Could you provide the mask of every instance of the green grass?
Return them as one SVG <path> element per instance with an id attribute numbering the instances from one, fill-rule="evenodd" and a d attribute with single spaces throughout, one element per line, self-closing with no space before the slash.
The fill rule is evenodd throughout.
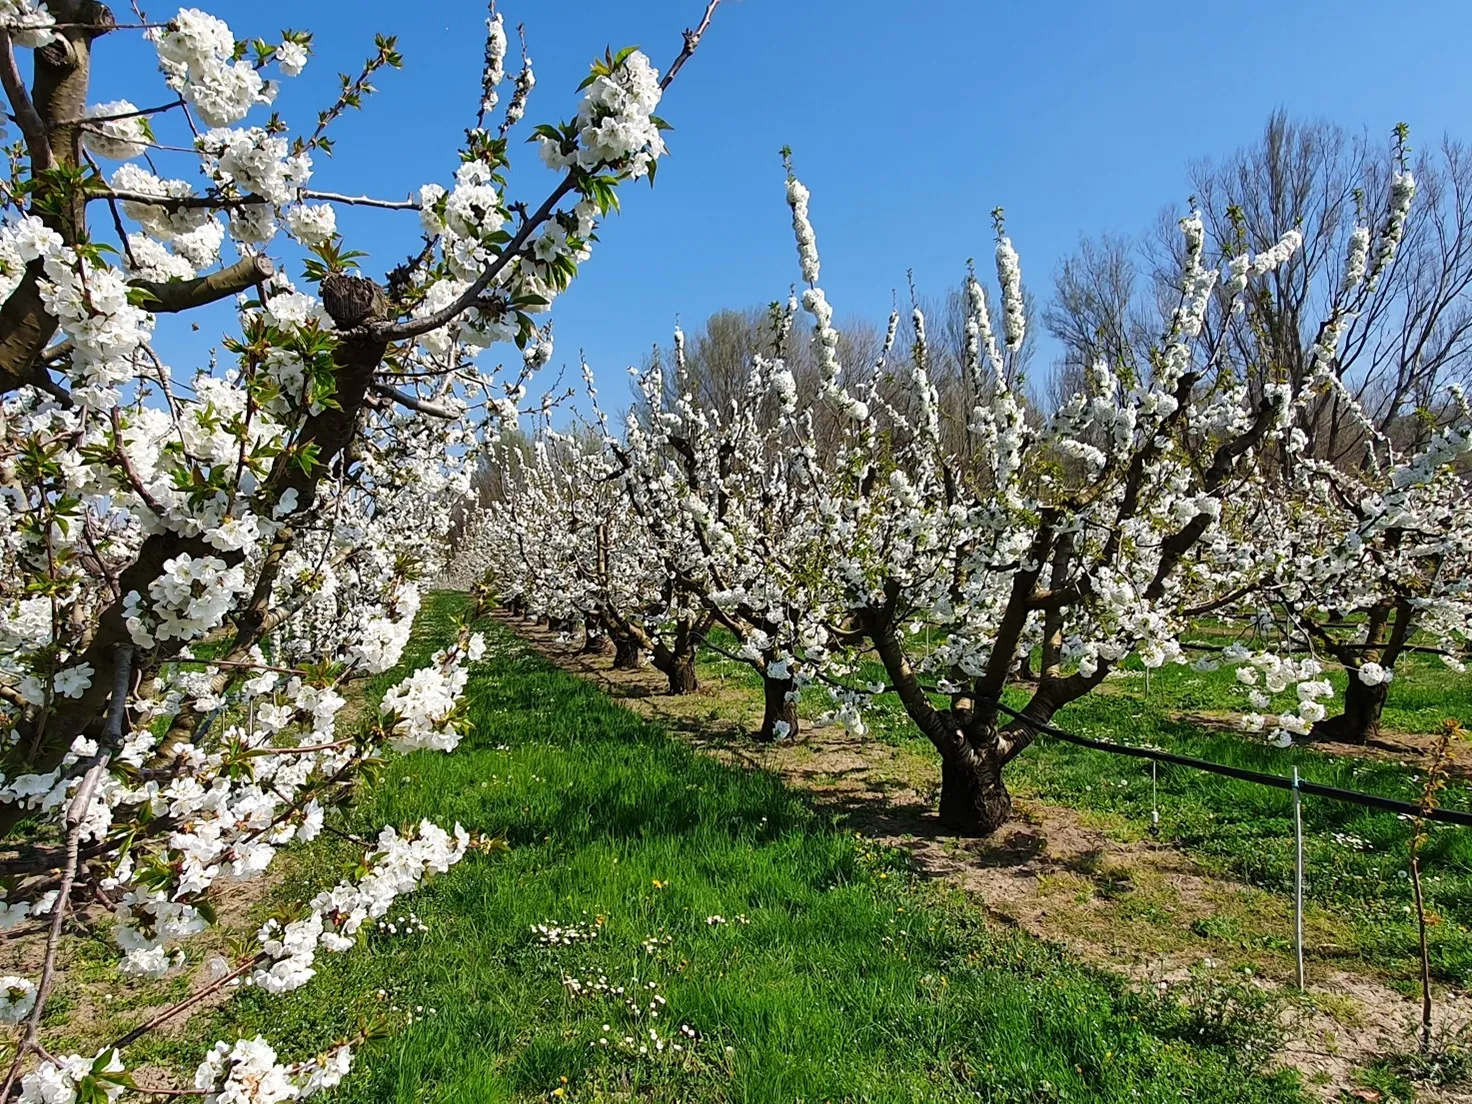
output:
<path id="1" fill-rule="evenodd" d="M 145 1056 L 180 1067 L 197 1060 L 204 1039 L 263 1033 L 288 1057 L 301 1057 L 381 1016 L 392 1030 L 366 1046 L 336 1100 L 465 1102 L 542 1100 L 995 1102 L 1219 1101 L 1246 1104 L 1302 1100 L 1294 1074 L 1263 1074 L 1228 1040 L 1202 1044 L 1198 1013 L 1128 991 L 1119 979 L 1082 967 L 1036 941 L 991 929 L 955 893 L 911 881 L 900 856 L 834 828 L 774 777 L 707 758 L 530 653 L 499 627 L 491 628 L 492 655 L 473 675 L 468 700 L 476 730 L 454 755 L 419 754 L 391 761 L 350 816 L 355 830 L 428 818 L 507 838 L 505 854 L 474 854 L 403 904 L 428 930 L 394 936 L 377 932 L 347 956 L 322 955 L 319 974 L 305 989 L 281 999 L 249 991 L 189 1025 L 188 1037 L 156 1041 Z M 336 877 L 351 848 L 321 842 L 291 854 L 282 900 L 301 899 Z M 421 655 L 445 635 L 460 598 L 441 594 L 427 602 L 411 648 Z M 582 925 L 597 937 L 569 946 L 542 946 L 532 928 L 536 924 Z M 683 1023 L 698 1033 L 682 1052 L 637 1053 L 650 1028 L 676 1041 Z M 565 978 L 594 989 L 600 976 L 626 996 L 572 995 Z M 635 993 L 640 1006 L 662 997 L 659 1018 L 633 1017 L 622 1001 Z"/>
<path id="2" fill-rule="evenodd" d="M 1106 816 L 1125 834 L 1139 838 L 1150 829 L 1152 809 L 1160 813 L 1159 837 L 1215 871 L 1277 893 L 1290 894 L 1293 882 L 1293 824 L 1291 793 L 1168 764 L 1157 767 L 1158 802 L 1152 795 L 1150 764 L 1042 737 L 1008 768 L 1007 782 L 1015 794 Z M 1205 674 L 1172 664 L 1149 674 L 1133 662 L 1098 691 L 1060 711 L 1053 724 L 1084 736 L 1156 746 L 1193 757 L 1284 776 L 1297 767 L 1303 777 L 1326 785 L 1418 801 L 1422 791 L 1421 772 L 1412 766 L 1357 757 L 1335 757 L 1308 748 L 1279 749 L 1236 731 L 1204 727 L 1182 715 L 1245 710 L 1245 693 L 1228 670 Z M 1418 951 L 1408 870 L 1409 825 L 1396 815 L 1318 798 L 1303 799 L 1307 897 L 1351 921 L 1355 945 L 1341 950 L 1404 984 L 1416 977 Z M 1472 982 L 1472 829 L 1433 824 L 1422 858 L 1427 904 L 1436 919 L 1429 932 L 1434 975 L 1461 988 Z M 1472 721 L 1472 677 L 1451 672 L 1433 658 L 1416 656 L 1402 663 L 1385 712 L 1386 728 L 1416 733 L 1435 732 L 1446 715 Z M 875 738 L 931 754 L 893 695 L 880 696 L 868 716 Z M 708 670 L 758 691 L 759 681 L 745 666 L 715 657 Z M 1441 795 L 1444 806 L 1472 809 L 1472 792 L 1456 780 Z M 882 667 L 867 662 L 859 678 L 883 681 Z M 1006 701 L 1020 708 L 1027 692 L 1011 688 Z M 1328 673 L 1342 701 L 1343 671 Z"/>

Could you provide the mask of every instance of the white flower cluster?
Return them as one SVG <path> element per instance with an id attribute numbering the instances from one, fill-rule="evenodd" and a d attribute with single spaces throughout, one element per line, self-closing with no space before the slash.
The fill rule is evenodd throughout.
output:
<path id="1" fill-rule="evenodd" d="M 1403 238 L 1416 190 L 1416 181 L 1411 171 L 1396 172 L 1392 179 L 1385 223 L 1380 235 L 1373 262 L 1366 279 L 1367 286 L 1373 290 L 1381 277 L 1393 261 Z"/>
<path id="2" fill-rule="evenodd" d="M 140 225 L 146 233 L 129 235 L 130 249 L 148 253 L 146 259 L 157 265 L 163 256 L 171 259 L 166 264 L 184 263 L 194 269 L 204 269 L 218 262 L 225 231 L 223 224 L 206 207 L 186 207 L 170 208 L 140 200 L 124 200 L 121 205 L 125 214 Z M 125 164 L 116 169 L 111 178 L 112 187 L 120 191 L 163 198 L 182 199 L 193 195 L 193 187 L 185 180 L 165 180 L 134 164 Z"/>
<path id="3" fill-rule="evenodd" d="M 219 1041 L 195 1072 L 194 1085 L 207 1104 L 279 1104 L 283 1101 L 305 1099 L 340 1083 L 351 1068 L 352 1054 L 349 1045 L 339 1046 L 311 1061 L 289 1065 L 280 1063 L 275 1050 L 261 1036 L 250 1039 L 241 1039 L 232 1044 Z"/>
<path id="4" fill-rule="evenodd" d="M 126 161 L 142 156 L 147 150 L 150 140 L 146 119 L 131 101 L 117 100 L 90 106 L 85 116 L 98 121 L 87 125 L 83 138 L 88 149 L 99 156 L 111 160 Z"/>
<path id="5" fill-rule="evenodd" d="M 193 640 L 219 625 L 233 606 L 234 600 L 248 588 L 244 571 L 240 565 L 231 566 L 218 557 L 210 555 L 196 557 L 183 553 L 163 563 L 163 573 L 150 583 L 148 603 L 134 590 L 125 597 L 124 613 L 130 635 L 135 643 L 148 648 L 161 640 Z"/>
<path id="6" fill-rule="evenodd" d="M 1365 279 L 1371 239 L 1371 232 L 1368 226 L 1358 225 L 1352 231 L 1346 252 L 1343 284 L 1346 292 L 1355 290 Z"/>
<path id="7" fill-rule="evenodd" d="M 204 172 L 220 186 L 232 186 L 242 193 L 260 198 L 262 204 L 236 208 L 231 214 L 231 232 L 239 241 L 260 242 L 259 234 L 242 232 L 242 223 L 270 216 L 258 216 L 254 212 L 265 205 L 283 207 L 296 198 L 299 189 L 305 186 L 312 174 L 311 157 L 305 153 L 292 153 L 286 139 L 272 134 L 262 127 L 239 128 L 218 127 L 196 138 Z"/>
<path id="8" fill-rule="evenodd" d="M 415 891 L 429 873 L 443 873 L 463 858 L 470 843 L 470 836 L 459 823 L 449 833 L 425 819 L 420 823 L 417 836 L 411 839 L 400 837 L 392 827 L 383 828 L 377 840 L 378 850 L 369 873 L 355 883 L 345 882 L 313 899 L 312 906 L 320 920 L 318 942 L 327 950 L 341 952 L 352 947 L 364 922 L 384 917 L 400 895 Z"/>
<path id="9" fill-rule="evenodd" d="M 575 146 L 569 148 L 567 143 L 539 135 L 542 159 L 550 168 L 563 169 L 575 166 L 588 173 L 609 166 L 637 180 L 667 151 L 654 115 L 662 94 L 657 71 L 642 52 L 632 51 L 607 72 L 596 76 L 588 86 L 578 110 Z"/>
<path id="10" fill-rule="evenodd" d="M 478 660 L 484 653 L 484 639 L 479 633 L 472 635 L 464 649 L 458 646 L 436 652 L 429 665 L 417 670 L 385 694 L 379 710 L 390 719 L 393 747 L 404 752 L 422 749 L 452 751 L 461 740 L 462 728 L 458 716 L 458 704 L 468 678 L 468 663 Z"/>
<path id="11" fill-rule="evenodd" d="M 87 407 L 106 408 L 117 404 L 120 386 L 137 374 L 141 347 L 150 339 L 153 317 L 130 301 L 128 286 L 120 270 L 83 258 L 35 216 L 28 215 L 0 228 L 0 263 L 5 271 L 0 290 L 13 290 L 26 263 L 41 259 L 45 275 L 40 282 L 41 301 L 73 346 L 67 373 L 73 382 L 73 400 Z"/>
<path id="12" fill-rule="evenodd" d="M 996 246 L 995 255 L 998 278 L 1002 293 L 1004 333 L 1006 346 L 1011 350 L 1018 350 L 1024 341 L 1026 329 L 1026 316 L 1021 283 L 1021 273 L 1019 257 L 1007 236 L 999 236 Z"/>
<path id="13" fill-rule="evenodd" d="M 813 285 L 819 281 L 820 265 L 816 243 L 816 236 L 808 215 L 809 191 L 795 176 L 789 176 L 787 187 L 787 199 L 792 211 L 794 231 L 797 245 L 803 282 Z"/>
<path id="14" fill-rule="evenodd" d="M 0 976 L 0 1023 L 15 1024 L 28 1017 L 35 1004 L 37 991 L 35 984 L 25 978 L 12 975 Z"/>
<path id="15" fill-rule="evenodd" d="M 44 47 L 55 38 L 55 33 L 49 29 L 55 25 L 55 20 L 44 3 L 36 3 L 31 0 L 0 0 L 0 24 L 8 30 L 17 45 L 34 49 Z"/>
<path id="16" fill-rule="evenodd" d="M 94 1088 L 88 1104 L 117 1100 L 126 1090 L 129 1082 L 122 1076 L 125 1068 L 116 1050 L 106 1050 L 90 1060 L 76 1054 L 42 1061 L 37 1068 L 22 1079 L 18 1104 L 75 1104 L 84 1082 Z"/>
<path id="17" fill-rule="evenodd" d="M 200 10 L 191 8 L 180 10 L 163 30 L 152 32 L 161 67 L 170 86 L 195 107 L 206 124 L 213 127 L 228 126 L 244 118 L 256 104 L 273 102 L 276 88 L 264 81 L 250 61 L 236 59 L 236 44 L 230 29 L 223 21 Z"/>

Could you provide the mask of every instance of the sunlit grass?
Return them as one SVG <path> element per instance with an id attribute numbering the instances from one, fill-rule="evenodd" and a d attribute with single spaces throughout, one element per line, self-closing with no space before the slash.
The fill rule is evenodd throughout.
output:
<path id="1" fill-rule="evenodd" d="M 1149 762 L 1106 754 L 1043 736 L 1007 769 L 1013 793 L 1107 816 L 1136 839 L 1150 830 L 1153 812 L 1159 812 L 1159 838 L 1189 853 L 1212 869 L 1277 893 L 1291 893 L 1293 882 L 1293 803 L 1289 792 L 1171 765 L 1159 765 L 1153 791 Z M 1085 736 L 1163 748 L 1193 757 L 1285 776 L 1297 767 L 1304 778 L 1327 785 L 1417 802 L 1422 792 L 1422 769 L 1412 765 L 1333 755 L 1302 747 L 1279 749 L 1223 724 L 1212 728 L 1191 718 L 1195 714 L 1228 714 L 1245 709 L 1245 690 L 1228 670 L 1206 674 L 1171 664 L 1148 675 L 1133 661 L 1099 690 L 1059 712 L 1053 724 Z M 1342 949 L 1395 979 L 1410 980 L 1417 973 L 1417 943 L 1407 862 L 1411 827 L 1395 814 L 1317 798 L 1303 799 L 1308 898 L 1349 921 L 1355 945 Z M 1424 856 L 1433 971 L 1439 978 L 1464 988 L 1472 978 L 1472 829 L 1433 824 Z M 1413 733 L 1434 733 L 1445 716 L 1472 721 L 1472 676 L 1453 673 L 1432 656 L 1414 655 L 1401 663 L 1384 717 L 1387 729 Z M 892 693 L 876 698 L 867 714 L 875 738 L 932 754 Z M 759 683 L 747 667 L 713 656 L 707 669 L 757 690 Z M 1472 810 L 1468 786 L 1458 779 L 1441 794 L 1442 804 Z M 866 663 L 859 677 L 882 683 L 882 667 Z M 1008 703 L 1019 708 L 1026 700 L 1026 690 L 1008 690 Z M 1345 675 L 1336 669 L 1327 673 L 1342 697 Z M 810 712 L 820 709 L 822 694 L 812 694 Z"/>
<path id="2" fill-rule="evenodd" d="M 324 959 L 310 986 L 283 999 L 248 992 L 153 1051 L 159 1061 L 186 1062 L 206 1037 L 265 1034 L 288 1056 L 301 1056 L 382 1016 L 391 1031 L 368 1046 L 337 1100 L 469 1102 L 550 1100 L 743 1101 L 1230 1101 L 1236 1103 L 1301 1100 L 1291 1075 L 1254 1074 L 1241 1053 L 1196 1042 L 1191 1019 L 1030 939 L 988 929 L 975 909 L 939 888 L 912 884 L 898 856 L 830 826 L 772 776 L 707 758 L 530 653 L 497 627 L 492 654 L 471 679 L 470 706 L 477 730 L 456 753 L 394 759 L 351 814 L 354 830 L 429 817 L 507 839 L 508 853 L 473 856 L 404 904 L 428 931 L 373 935 L 365 948 Z M 282 899 L 299 898 L 334 878 L 352 848 L 342 843 L 293 853 Z M 426 605 L 413 647 L 424 652 L 444 633 L 459 599 L 441 595 Z M 532 928 L 538 924 L 572 926 L 595 937 L 552 947 Z"/>

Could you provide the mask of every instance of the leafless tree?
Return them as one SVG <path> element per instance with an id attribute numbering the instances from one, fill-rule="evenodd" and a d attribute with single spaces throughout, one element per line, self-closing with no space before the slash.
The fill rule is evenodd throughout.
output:
<path id="1" fill-rule="evenodd" d="M 1334 369 L 1347 393 L 1368 413 L 1370 426 L 1402 447 L 1415 448 L 1447 413 L 1445 386 L 1468 379 L 1472 358 L 1472 161 L 1464 146 L 1448 139 L 1411 160 L 1403 127 L 1391 140 L 1390 154 L 1376 141 L 1325 122 L 1298 122 L 1279 112 L 1270 117 L 1260 139 L 1220 161 L 1199 160 L 1188 168 L 1191 186 L 1212 247 L 1220 258 L 1269 249 L 1292 229 L 1304 237 L 1290 263 L 1277 268 L 1241 312 L 1214 311 L 1200 339 L 1220 349 L 1222 370 L 1238 373 L 1260 391 L 1268 382 L 1287 381 L 1297 391 L 1311 372 L 1318 325 L 1343 284 L 1350 237 L 1357 225 L 1373 225 L 1384 209 L 1396 164 L 1410 163 L 1418 190 L 1398 253 L 1346 329 Z M 1068 391 L 1079 369 L 1100 356 L 1118 368 L 1147 370 L 1150 356 L 1145 323 L 1175 301 L 1180 243 L 1172 214 L 1136 249 L 1123 239 L 1088 240 L 1059 267 L 1045 320 L 1065 348 L 1057 376 Z M 1391 668 L 1414 637 L 1415 604 L 1408 595 L 1316 617 L 1303 608 L 1287 611 L 1302 633 L 1348 668 L 1372 661 Z M 1305 455 L 1351 469 L 1364 462 L 1369 432 L 1338 391 L 1327 393 L 1300 415 Z M 1351 677 L 1343 712 L 1316 725 L 1316 735 L 1361 741 L 1377 729 L 1387 686 L 1367 687 Z"/>

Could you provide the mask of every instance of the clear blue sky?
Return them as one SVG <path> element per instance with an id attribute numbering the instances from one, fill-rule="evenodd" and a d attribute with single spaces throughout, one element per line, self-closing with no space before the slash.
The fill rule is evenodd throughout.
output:
<path id="1" fill-rule="evenodd" d="M 826 289 L 839 314 L 882 317 L 909 267 L 924 293 L 938 293 L 960 278 L 967 256 L 989 257 L 991 208 L 1002 204 L 1029 283 L 1038 292 L 1082 233 L 1141 231 L 1168 204 L 1185 205 L 1185 163 L 1251 142 L 1274 108 L 1384 134 L 1399 120 L 1410 122 L 1417 145 L 1472 134 L 1472 5 L 1465 0 L 1245 0 L 1222 6 L 1143 0 L 980 3 L 973 0 L 725 0 L 700 51 L 670 91 L 661 113 L 676 126 L 655 189 L 628 187 L 624 213 L 608 222 L 595 255 L 555 310 L 559 366 L 585 347 L 606 389 L 623 396 L 623 369 L 668 335 L 676 314 L 689 329 L 719 307 L 761 304 L 783 294 L 797 273 L 777 149 L 788 143 L 811 190 Z M 270 37 L 285 25 L 317 32 L 317 54 L 303 76 L 287 83 L 278 107 L 301 129 L 332 96 L 336 71 L 354 72 L 377 30 L 399 34 L 405 69 L 385 74 L 367 109 L 339 124 L 337 157 L 319 164 L 314 187 L 398 197 L 426 180 L 448 182 L 463 129 L 473 117 L 483 37 L 484 5 L 463 0 L 413 6 L 376 0 L 227 0 L 205 6 L 228 20 L 237 35 Z M 640 44 L 662 70 L 679 47 L 679 30 L 697 20 L 704 0 L 502 0 L 507 22 L 525 21 L 538 79 L 528 122 L 566 118 L 589 59 L 606 45 Z M 413 248 L 418 234 L 411 213 L 340 212 L 350 245 L 373 253 L 368 269 L 378 275 Z M 100 62 L 99 93 L 121 92 L 123 66 L 152 63 L 134 48 L 105 47 Z M 527 146 L 513 190 L 535 205 L 548 180 Z M 134 70 L 125 87 L 143 104 Z M 146 3 L 151 18 L 172 13 Z"/>

